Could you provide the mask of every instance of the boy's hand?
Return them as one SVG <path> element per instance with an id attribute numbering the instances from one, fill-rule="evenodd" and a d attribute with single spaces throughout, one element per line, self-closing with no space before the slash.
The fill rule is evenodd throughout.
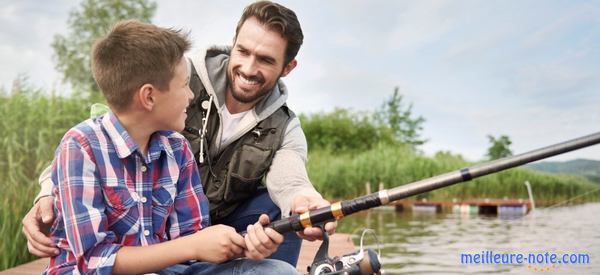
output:
<path id="1" fill-rule="evenodd" d="M 245 237 L 246 249 L 243 254 L 248 258 L 254 260 L 261 260 L 269 256 L 276 251 L 278 247 L 284 240 L 283 235 L 270 228 L 264 228 L 263 226 L 269 224 L 269 219 L 266 214 L 262 214 L 259 218 L 259 221 L 252 225 L 248 225 L 247 229 L 247 233 Z"/>
<path id="2" fill-rule="evenodd" d="M 313 210 L 324 207 L 329 206 L 330 202 L 322 198 L 318 197 L 307 196 L 299 195 L 294 198 L 291 208 L 294 214 L 301 214 L 308 211 Z M 316 227 L 306 228 L 303 231 L 297 232 L 300 237 L 309 241 L 313 241 L 318 239 L 322 241 L 322 233 L 320 228 Z M 329 235 L 334 234 L 337 226 L 337 220 L 332 222 L 327 222 L 324 228 Z"/>
<path id="3" fill-rule="evenodd" d="M 22 231 L 28 240 L 27 244 L 29 252 L 34 255 L 40 257 L 51 257 L 59 254 L 59 251 L 48 236 L 46 235 L 50 225 L 54 222 L 53 203 L 53 196 L 47 196 L 39 199 L 38 201 L 25 216 L 22 221 Z"/>
<path id="4" fill-rule="evenodd" d="M 216 263 L 220 263 L 230 259 L 242 256 L 245 248 L 246 248 L 244 238 L 236 232 L 234 228 L 220 224 L 207 227 L 193 234 L 190 239 L 193 240 L 191 244 L 194 250 L 194 256 L 196 260 Z"/>

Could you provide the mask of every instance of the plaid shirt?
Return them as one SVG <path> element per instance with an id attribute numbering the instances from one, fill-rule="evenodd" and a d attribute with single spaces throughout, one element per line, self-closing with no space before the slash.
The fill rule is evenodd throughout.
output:
<path id="1" fill-rule="evenodd" d="M 110 274 L 116 258 L 116 254 L 121 246 L 144 246 L 158 243 L 193 233 L 209 225 L 208 203 L 203 191 L 193 155 L 186 139 L 178 133 L 170 131 L 155 132 L 150 138 L 147 156 L 142 155 L 135 143 L 113 113 L 109 112 L 103 116 L 86 120 L 67 132 L 58 148 L 53 166 L 52 177 L 54 184 L 56 219 L 51 230 L 51 237 L 60 250 L 60 254 L 52 258 L 46 274 L 85 273 Z"/>

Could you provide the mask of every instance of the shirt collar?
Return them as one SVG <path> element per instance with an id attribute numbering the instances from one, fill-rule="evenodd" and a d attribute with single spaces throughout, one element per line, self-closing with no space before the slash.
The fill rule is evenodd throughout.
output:
<path id="1" fill-rule="evenodd" d="M 114 145 L 118 157 L 122 159 L 129 156 L 139 149 L 139 145 L 132 138 L 112 111 L 108 111 L 102 118 L 101 122 L 109 137 Z M 173 152 L 167 137 L 173 132 L 167 131 L 159 131 L 151 134 L 148 150 L 148 155 L 143 157 L 147 163 L 148 162 L 158 159 L 160 157 L 161 151 L 165 151 L 168 155 L 173 156 Z"/>
<path id="2" fill-rule="evenodd" d="M 137 150 L 139 146 L 135 142 L 117 118 L 112 111 L 108 111 L 102 118 L 102 125 L 106 131 L 113 144 L 114 144 L 115 150 L 119 158 L 125 158 L 127 157 Z"/>

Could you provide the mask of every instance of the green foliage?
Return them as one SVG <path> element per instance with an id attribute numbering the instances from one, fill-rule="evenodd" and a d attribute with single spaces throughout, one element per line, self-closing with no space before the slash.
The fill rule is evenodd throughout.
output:
<path id="1" fill-rule="evenodd" d="M 507 135 L 503 135 L 496 139 L 496 138 L 488 134 L 488 138 L 490 142 L 490 146 L 488 149 L 487 156 L 492 160 L 503 158 L 512 155 L 512 152 L 509 147 L 513 143 Z"/>
<path id="2" fill-rule="evenodd" d="M 395 140 L 393 134 L 389 128 L 377 125 L 372 123 L 369 115 L 362 113 L 354 113 L 346 109 L 337 108 L 330 113 L 307 115 L 299 115 L 302 122 L 302 127 L 306 135 L 309 148 L 314 149 L 322 149 L 329 150 L 333 152 L 340 152 L 359 151 L 371 149 L 379 143 L 394 144 Z"/>
<path id="3" fill-rule="evenodd" d="M 374 119 L 381 125 L 389 127 L 395 136 L 396 140 L 402 143 L 411 145 L 414 148 L 419 145 L 425 144 L 426 140 L 420 138 L 420 132 L 423 128 L 422 125 L 426 120 L 421 116 L 414 118 L 412 116 L 412 103 L 405 107 L 402 102 L 403 98 L 399 92 L 399 88 L 395 87 L 393 95 L 387 100 L 383 104 L 380 110 L 375 114 Z"/>
<path id="4" fill-rule="evenodd" d="M 73 10 L 70 14 L 68 22 L 70 32 L 68 36 L 56 35 L 52 43 L 52 48 L 54 49 L 56 66 L 57 70 L 63 73 L 63 80 L 71 84 L 75 91 L 86 93 L 93 93 L 99 91 L 92 76 L 90 66 L 90 58 L 92 46 L 96 39 L 103 35 L 119 20 L 132 19 L 137 19 L 144 22 L 149 22 L 153 16 L 156 9 L 156 3 L 146 0 L 84 0 L 80 5 L 79 9 Z"/>
<path id="5" fill-rule="evenodd" d="M 331 112 L 299 116 L 311 150 L 328 150 L 335 153 L 357 152 L 371 149 L 381 144 L 386 144 L 392 146 L 407 145 L 414 150 L 426 141 L 419 138 L 424 120 L 422 117 L 412 118 L 412 104 L 406 109 L 402 103 L 402 97 L 396 88 L 392 97 L 383 104 L 382 108 L 375 113 L 357 112 L 341 108 L 337 108 Z"/>
<path id="6" fill-rule="evenodd" d="M 0 181 L 2 188 L 0 199 L 0 251 L 0 270 L 35 259 L 27 251 L 26 239 L 21 232 L 21 220 L 32 205 L 33 199 L 39 190 L 37 178 L 42 169 L 47 166 L 53 157 L 54 151 L 60 140 L 66 131 L 77 123 L 88 117 L 90 104 L 89 99 L 50 97 L 45 93 L 28 85 L 26 79 L 22 78 L 16 81 L 12 91 L 0 91 L 0 148 Z"/>

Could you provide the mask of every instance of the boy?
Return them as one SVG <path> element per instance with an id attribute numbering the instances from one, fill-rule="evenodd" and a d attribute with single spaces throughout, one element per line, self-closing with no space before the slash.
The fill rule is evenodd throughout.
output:
<path id="1" fill-rule="evenodd" d="M 255 224 L 248 227 L 248 234 L 242 238 L 233 228 L 221 225 L 209 227 L 208 204 L 203 192 L 194 158 L 185 138 L 176 132 L 183 130 L 187 115 L 185 111 L 194 96 L 188 86 L 190 66 L 182 54 L 191 46 L 186 37 L 179 32 L 136 21 L 126 21 L 118 24 L 94 45 L 92 56 L 92 73 L 110 108 L 108 114 L 84 121 L 67 132 L 59 145 L 52 168 L 57 217 L 51 229 L 51 237 L 61 253 L 52 258 L 45 273 L 52 274 L 75 273 L 97 273 L 101 274 L 158 272 L 172 273 L 193 271 L 197 274 L 230 274 L 234 271 L 279 274 L 296 273 L 292 266 L 283 262 L 272 260 L 252 261 L 262 259 L 276 250 L 283 237 L 271 229 L 263 229 L 261 225 L 269 222 L 265 215 Z M 191 260 L 196 261 L 190 268 L 176 264 Z M 251 258 L 217 264 L 241 256 Z"/>

